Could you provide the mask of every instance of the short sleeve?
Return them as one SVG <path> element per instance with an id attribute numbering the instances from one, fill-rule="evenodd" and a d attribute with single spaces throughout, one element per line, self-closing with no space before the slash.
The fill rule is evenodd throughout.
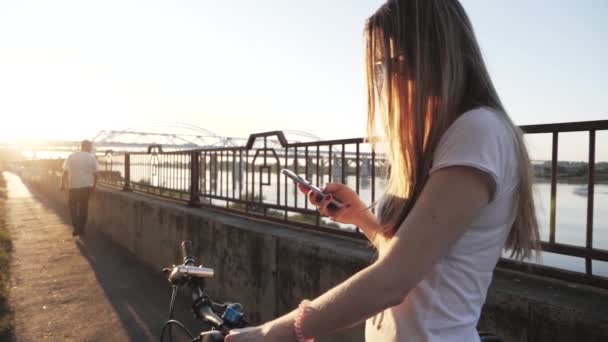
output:
<path id="1" fill-rule="evenodd" d="M 465 166 L 472 167 L 488 174 L 492 177 L 496 185 L 496 195 L 504 190 L 506 180 L 511 179 L 511 171 L 513 167 L 510 163 L 515 160 L 513 153 L 514 140 L 507 122 L 497 114 L 487 109 L 482 108 L 464 113 L 449 127 L 440 140 L 434 154 L 433 164 L 430 173 L 449 166 Z"/>

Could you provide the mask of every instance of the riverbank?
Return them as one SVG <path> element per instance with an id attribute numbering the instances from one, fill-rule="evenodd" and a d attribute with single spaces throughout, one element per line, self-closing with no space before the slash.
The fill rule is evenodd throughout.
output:
<path id="1" fill-rule="evenodd" d="M 7 194 L 6 183 L 1 171 L 0 174 L 0 341 L 11 341 L 12 331 L 12 314 L 8 305 L 9 295 L 9 278 L 10 258 L 12 250 L 12 245 L 6 224 L 6 218 L 5 214 Z"/>

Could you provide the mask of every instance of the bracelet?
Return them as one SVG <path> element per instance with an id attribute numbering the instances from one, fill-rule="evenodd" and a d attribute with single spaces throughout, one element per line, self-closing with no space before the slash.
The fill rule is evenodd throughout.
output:
<path id="1" fill-rule="evenodd" d="M 294 323 L 294 328 L 296 337 L 298 342 L 314 342 L 314 338 L 306 338 L 302 332 L 302 328 L 304 320 L 311 310 L 310 303 L 312 303 L 308 300 L 303 300 L 299 305 L 297 314 Z"/>

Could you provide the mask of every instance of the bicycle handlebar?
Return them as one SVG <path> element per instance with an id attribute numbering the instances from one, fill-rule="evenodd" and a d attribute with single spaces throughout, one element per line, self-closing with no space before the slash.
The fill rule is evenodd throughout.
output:
<path id="1" fill-rule="evenodd" d="M 200 266 L 195 266 L 196 260 L 192 254 L 192 241 L 184 240 L 181 244 L 180 249 L 183 260 L 183 265 L 174 265 L 172 269 L 167 268 L 163 271 L 170 273 L 168 277 L 169 282 L 175 286 L 187 285 L 191 289 L 193 302 L 192 308 L 197 317 L 213 326 L 214 330 L 201 334 L 199 341 L 222 341 L 224 335 L 227 335 L 231 329 L 244 327 L 248 325 L 242 313 L 242 305 L 235 303 L 216 303 L 211 300 L 202 287 L 204 278 L 209 278 L 214 276 L 214 270 Z M 172 315 L 173 301 L 170 308 L 170 320 Z"/>
<path id="2" fill-rule="evenodd" d="M 181 282 L 185 278 L 189 277 L 204 278 L 210 278 L 214 276 L 214 270 L 209 268 L 200 267 L 188 265 L 178 265 L 173 268 L 169 276 L 168 280 L 173 284 Z"/>
<path id="3" fill-rule="evenodd" d="M 184 240 L 181 244 L 181 252 L 183 260 L 183 264 L 187 266 L 191 266 L 195 264 L 195 260 L 192 254 L 192 242 L 188 240 Z"/>

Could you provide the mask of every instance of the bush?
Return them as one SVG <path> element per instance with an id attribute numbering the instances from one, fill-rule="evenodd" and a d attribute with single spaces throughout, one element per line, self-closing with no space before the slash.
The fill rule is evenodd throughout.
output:
<path id="1" fill-rule="evenodd" d="M 0 174 L 0 341 L 11 341 L 12 316 L 8 305 L 9 293 L 9 278 L 10 256 L 13 246 L 6 226 L 5 215 L 6 183 L 1 173 Z"/>

